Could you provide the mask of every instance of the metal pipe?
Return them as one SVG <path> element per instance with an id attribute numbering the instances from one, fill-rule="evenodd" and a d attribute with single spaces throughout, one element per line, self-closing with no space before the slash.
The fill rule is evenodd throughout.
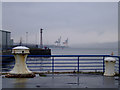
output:
<path id="1" fill-rule="evenodd" d="M 28 44 L 28 32 L 26 32 L 26 47 Z"/>
<path id="2" fill-rule="evenodd" d="M 52 57 L 52 73 L 54 73 L 54 57 Z"/>
<path id="3" fill-rule="evenodd" d="M 40 32 L 40 48 L 43 48 L 42 37 L 42 31 L 43 29 L 41 27 Z"/>
<path id="4" fill-rule="evenodd" d="M 119 75 L 120 73 L 120 56 L 119 58 Z"/>
<path id="5" fill-rule="evenodd" d="M 105 57 L 103 57 L 103 74 L 105 71 L 105 66 L 104 61 Z"/>
<path id="6" fill-rule="evenodd" d="M 78 71 L 76 72 L 79 72 L 79 56 L 78 59 Z"/>

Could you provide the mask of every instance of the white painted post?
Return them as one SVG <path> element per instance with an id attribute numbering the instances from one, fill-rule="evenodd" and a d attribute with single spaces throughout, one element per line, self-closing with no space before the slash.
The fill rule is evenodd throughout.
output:
<path id="1" fill-rule="evenodd" d="M 104 75 L 107 76 L 114 76 L 115 74 L 115 70 L 114 72 L 116 59 L 112 57 L 106 57 L 105 60 L 105 71 Z"/>

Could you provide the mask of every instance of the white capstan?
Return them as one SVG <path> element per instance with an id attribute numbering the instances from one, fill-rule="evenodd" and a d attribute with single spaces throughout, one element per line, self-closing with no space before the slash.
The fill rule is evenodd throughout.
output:
<path id="1" fill-rule="evenodd" d="M 30 49 L 28 47 L 22 46 L 18 46 L 16 47 L 12 48 L 14 49 Z"/>
<path id="2" fill-rule="evenodd" d="M 24 46 L 16 46 L 18 47 L 14 47 L 12 50 L 12 54 L 29 54 L 29 48 L 28 48 Z"/>
<path id="3" fill-rule="evenodd" d="M 18 47 L 14 47 L 12 50 L 12 54 L 14 55 L 15 59 L 15 65 L 12 71 L 10 71 L 10 74 L 31 74 L 32 72 L 27 68 L 26 61 L 27 56 L 29 53 L 29 48 L 28 48 L 24 46 L 16 46 Z"/>

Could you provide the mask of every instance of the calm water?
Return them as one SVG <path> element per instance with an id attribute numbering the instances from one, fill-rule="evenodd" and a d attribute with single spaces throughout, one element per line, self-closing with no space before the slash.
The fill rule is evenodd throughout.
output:
<path id="1" fill-rule="evenodd" d="M 103 55 L 106 54 L 108 55 L 112 53 L 113 51 L 114 55 L 118 55 L 118 49 L 112 48 L 107 48 L 109 49 L 105 48 L 100 48 L 102 49 L 96 48 L 51 48 L 52 52 L 52 54 L 57 55 L 55 54 L 66 55 L 81 55 L 94 54 L 94 55 L 99 54 Z"/>

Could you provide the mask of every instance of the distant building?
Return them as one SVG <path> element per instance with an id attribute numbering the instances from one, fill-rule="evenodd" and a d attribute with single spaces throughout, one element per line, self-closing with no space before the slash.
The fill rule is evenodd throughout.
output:
<path id="1" fill-rule="evenodd" d="M 0 30 L 0 49 L 1 47 L 4 51 L 4 49 L 9 49 L 12 45 L 13 47 L 13 39 L 11 39 L 11 32 L 3 30 Z"/>

